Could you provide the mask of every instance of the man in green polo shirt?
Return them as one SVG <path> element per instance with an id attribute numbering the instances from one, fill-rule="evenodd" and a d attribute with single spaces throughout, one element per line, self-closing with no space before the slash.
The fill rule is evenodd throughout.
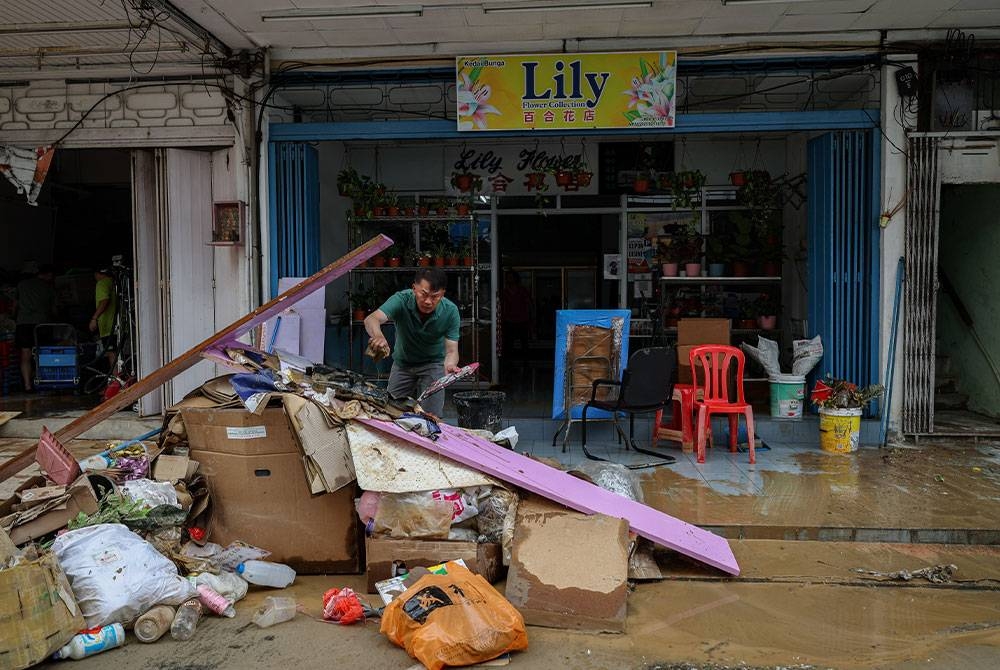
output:
<path id="1" fill-rule="evenodd" d="M 397 292 L 390 297 L 364 321 L 372 349 L 390 353 L 390 347 L 380 327 L 391 319 L 396 328 L 395 349 L 387 390 L 394 397 L 417 396 L 433 382 L 445 374 L 458 371 L 458 343 L 460 331 L 460 317 L 456 305 L 444 296 L 447 283 L 444 271 L 438 268 L 421 268 L 416 273 L 412 288 Z M 444 393 L 438 392 L 421 403 L 424 410 L 438 417 L 443 413 Z"/>

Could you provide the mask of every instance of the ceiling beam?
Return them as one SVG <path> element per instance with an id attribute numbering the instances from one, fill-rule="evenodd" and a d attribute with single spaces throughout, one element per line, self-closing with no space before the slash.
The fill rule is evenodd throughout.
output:
<path id="1" fill-rule="evenodd" d="M 103 32 L 129 30 L 132 26 L 126 21 L 84 21 L 82 22 L 55 22 L 0 24 L 0 35 L 15 34 L 19 35 L 76 32 Z"/>

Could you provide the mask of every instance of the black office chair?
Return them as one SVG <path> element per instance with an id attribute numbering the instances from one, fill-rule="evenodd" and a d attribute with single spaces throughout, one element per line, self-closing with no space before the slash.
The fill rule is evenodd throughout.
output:
<path id="1" fill-rule="evenodd" d="M 656 456 L 668 462 L 675 462 L 673 457 L 637 447 L 633 441 L 635 413 L 653 412 L 670 406 L 672 397 L 676 359 L 673 349 L 666 347 L 652 347 L 638 350 L 630 357 L 626 368 L 623 372 L 621 381 L 606 379 L 595 380 L 592 385 L 592 397 L 582 408 L 582 445 L 585 455 L 592 460 L 607 460 L 591 454 L 586 447 L 588 409 L 592 407 L 612 413 L 613 421 L 620 442 L 625 441 L 626 449 L 631 448 L 638 452 Z M 629 433 L 627 438 L 617 419 L 619 412 L 627 412 L 629 416 Z M 605 400 L 596 399 L 600 388 L 617 388 L 617 393 Z"/>

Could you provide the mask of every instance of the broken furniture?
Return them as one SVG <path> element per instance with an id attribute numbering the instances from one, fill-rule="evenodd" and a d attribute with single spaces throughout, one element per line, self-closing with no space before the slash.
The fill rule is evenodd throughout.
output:
<path id="1" fill-rule="evenodd" d="M 613 424 L 620 442 L 624 442 L 626 449 L 632 448 L 642 453 L 650 453 L 634 445 L 634 416 L 636 412 L 661 412 L 672 398 L 672 381 L 675 364 L 674 351 L 665 347 L 652 347 L 639 350 L 631 356 L 620 381 L 613 379 L 597 379 L 592 382 L 591 398 L 585 404 L 582 411 L 582 448 L 587 457 L 593 460 L 604 460 L 592 455 L 586 448 L 588 411 L 591 407 L 611 412 Z M 627 438 L 618 420 L 618 415 L 623 412 L 629 415 L 629 432 Z M 604 399 L 598 399 L 598 393 L 603 387 L 614 390 Z"/>
<path id="2" fill-rule="evenodd" d="M 729 418 L 729 434 L 730 450 L 736 453 L 738 415 L 743 414 L 746 418 L 749 447 L 749 463 L 755 464 L 754 430 L 753 411 L 751 406 L 745 402 L 743 383 L 745 360 L 743 353 L 739 348 L 726 345 L 706 345 L 693 348 L 689 353 L 695 397 L 694 405 L 698 413 L 696 422 L 697 432 L 697 461 L 703 464 L 705 460 L 705 443 L 707 438 L 711 443 L 711 414 L 727 414 Z M 735 402 L 730 400 L 729 378 L 732 365 L 735 365 Z M 699 392 L 703 393 L 702 398 L 698 397 Z"/>

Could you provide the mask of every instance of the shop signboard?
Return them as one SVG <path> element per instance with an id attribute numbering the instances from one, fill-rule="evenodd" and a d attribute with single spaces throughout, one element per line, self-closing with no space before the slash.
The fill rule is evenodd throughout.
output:
<path id="1" fill-rule="evenodd" d="M 596 165 L 590 161 L 597 158 L 597 148 L 593 143 L 589 146 L 582 141 L 522 142 L 501 141 L 491 142 L 483 138 L 471 143 L 447 147 L 445 154 L 445 187 L 458 196 L 463 193 L 492 195 L 496 194 L 553 196 L 557 194 L 596 194 L 600 190 Z"/>
<path id="2" fill-rule="evenodd" d="M 676 52 L 672 51 L 531 55 L 486 55 L 458 57 L 456 61 L 457 119 L 459 131 L 498 131 L 603 129 L 624 128 L 673 128 L 675 123 Z"/>

